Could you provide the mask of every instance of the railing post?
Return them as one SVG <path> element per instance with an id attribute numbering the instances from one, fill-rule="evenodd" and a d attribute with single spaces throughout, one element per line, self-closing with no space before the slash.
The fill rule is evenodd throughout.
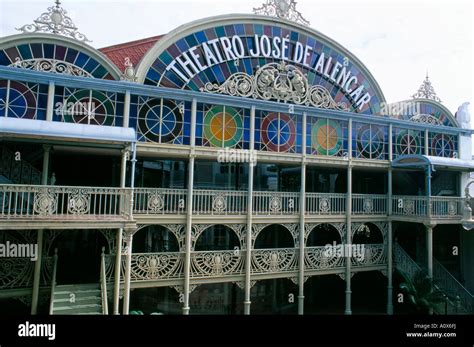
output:
<path id="1" fill-rule="evenodd" d="M 188 175 L 187 205 L 186 225 L 185 246 L 184 278 L 184 287 L 183 289 L 184 299 L 182 311 L 184 315 L 188 315 L 190 310 L 189 302 L 190 288 L 190 279 L 191 257 L 192 228 L 193 198 L 194 172 L 195 152 L 194 154 L 195 146 L 196 121 L 197 105 L 197 100 L 193 98 L 191 110 L 191 136 L 190 143 L 191 151 L 189 156 Z"/>
<path id="2" fill-rule="evenodd" d="M 108 315 L 108 308 L 107 287 L 106 269 L 105 262 L 105 247 L 102 247 L 101 260 L 101 286 L 102 306 L 102 310 L 104 315 Z"/>
<path id="3" fill-rule="evenodd" d="M 305 241 L 305 213 L 306 207 L 305 203 L 306 167 L 306 136 L 307 118 L 307 114 L 303 112 L 302 133 L 302 155 L 301 172 L 300 203 L 300 214 L 299 237 L 299 275 L 298 282 L 299 286 L 298 303 L 298 314 L 303 316 L 304 312 L 304 286 L 305 280 L 304 275 Z"/>
<path id="4" fill-rule="evenodd" d="M 252 227 L 253 205 L 253 185 L 254 167 L 258 159 L 254 157 L 254 161 L 249 161 L 248 176 L 247 207 L 247 219 L 246 242 L 245 276 L 245 287 L 244 310 L 244 315 L 249 315 L 251 306 L 251 275 L 252 243 Z M 250 117 L 250 149 L 252 154 L 254 150 L 255 115 L 255 107 L 252 107 Z"/>

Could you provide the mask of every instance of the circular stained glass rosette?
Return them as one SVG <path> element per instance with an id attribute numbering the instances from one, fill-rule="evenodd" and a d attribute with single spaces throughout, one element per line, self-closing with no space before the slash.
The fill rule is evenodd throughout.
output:
<path id="1" fill-rule="evenodd" d="M 372 159 L 378 159 L 382 156 L 384 147 L 382 130 L 379 127 L 367 125 L 364 125 L 359 128 L 357 136 L 357 149 L 361 156 L 365 158 Z"/>
<path id="2" fill-rule="evenodd" d="M 316 150 L 317 154 L 323 155 L 334 156 L 339 154 L 342 149 L 343 145 L 343 138 L 342 129 L 338 121 L 332 120 L 321 119 L 314 123 L 311 132 L 311 136 L 312 146 L 314 150 Z"/>
<path id="3" fill-rule="evenodd" d="M 418 134 L 411 131 L 404 130 L 398 134 L 396 144 L 397 154 L 402 155 L 419 154 L 421 150 L 421 140 Z"/>
<path id="4" fill-rule="evenodd" d="M 177 104 L 169 100 L 153 99 L 151 99 L 140 108 L 139 115 L 138 126 L 140 133 L 144 135 L 147 140 L 158 143 L 172 143 L 181 135 L 183 126 L 183 117 Z"/>
<path id="5" fill-rule="evenodd" d="M 448 158 L 453 156 L 454 150 L 454 145 L 451 137 L 441 134 L 436 134 L 432 139 L 431 145 L 432 149 L 431 151 L 433 156 L 446 157 Z"/>
<path id="6" fill-rule="evenodd" d="M 287 152 L 294 146 L 296 138 L 296 127 L 292 118 L 286 114 L 270 113 L 263 119 L 261 126 L 261 134 L 262 142 L 268 150 L 276 152 Z"/>
<path id="7" fill-rule="evenodd" d="M 91 92 L 88 90 L 80 90 L 71 94 L 66 100 L 63 111 L 63 115 L 64 121 L 80 124 L 103 125 L 109 126 L 114 124 L 115 109 L 113 104 L 106 94 L 95 90 Z"/>
<path id="8" fill-rule="evenodd" d="M 8 94 L 8 117 L 12 117 L 30 119 L 34 119 L 36 114 L 36 99 L 35 95 L 27 85 L 14 81 L 10 81 L 9 93 L 6 79 L 0 82 L 0 112 L 5 113 L 7 105 L 7 92 Z"/>
<path id="9" fill-rule="evenodd" d="M 212 106 L 205 114 L 203 123 L 204 137 L 212 146 L 219 147 L 228 147 L 230 148 L 236 146 L 241 140 L 243 132 L 242 127 L 242 117 L 238 111 L 232 107 Z"/>

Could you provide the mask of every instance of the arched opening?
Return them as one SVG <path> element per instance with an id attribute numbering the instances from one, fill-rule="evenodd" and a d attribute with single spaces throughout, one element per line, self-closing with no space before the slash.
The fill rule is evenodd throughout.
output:
<path id="1" fill-rule="evenodd" d="M 178 240 L 177 240 L 175 235 L 165 227 L 160 225 L 150 225 L 140 230 L 134 235 L 133 240 L 133 244 L 132 249 L 133 253 L 150 253 L 173 252 L 178 252 L 179 250 Z"/>
<path id="2" fill-rule="evenodd" d="M 131 290 L 130 297 L 130 314 L 164 314 L 177 315 L 182 314 L 182 303 L 179 302 L 179 293 L 174 289 L 170 287 L 156 287 L 154 288 L 136 288 Z"/>
<path id="3" fill-rule="evenodd" d="M 351 280 L 351 284 L 352 296 L 351 301 L 353 314 L 386 314 L 387 296 L 387 278 L 379 271 L 369 271 L 367 272 L 359 272 L 354 275 Z"/>
<path id="4" fill-rule="evenodd" d="M 190 314 L 207 314 L 228 315 L 243 314 L 243 309 L 244 293 L 236 284 L 230 283 L 215 283 L 200 285 L 190 294 Z"/>
<path id="5" fill-rule="evenodd" d="M 197 239 L 195 247 L 195 251 L 210 251 L 227 250 L 231 250 L 240 248 L 240 244 L 239 240 L 237 236 L 233 230 L 227 226 L 223 225 L 213 225 L 204 230 L 201 235 Z"/>
<path id="6" fill-rule="evenodd" d="M 324 246 L 328 244 L 333 244 L 334 242 L 338 244 L 342 243 L 341 236 L 338 230 L 332 225 L 327 223 L 323 223 L 315 227 L 310 233 L 307 240 L 306 247 L 317 247 Z"/>
<path id="7" fill-rule="evenodd" d="M 97 230 L 68 230 L 63 232 L 54 240 L 50 249 L 50 256 L 54 255 L 54 249 L 58 248 L 57 284 L 70 284 L 99 283 L 100 279 L 100 269 L 102 248 L 105 247 L 105 253 L 110 253 L 107 240 L 102 233 Z"/>
<path id="8" fill-rule="evenodd" d="M 384 242 L 382 233 L 378 227 L 374 224 L 370 223 L 366 223 L 359 226 L 354 232 L 352 240 L 352 244 L 381 244 Z"/>
<path id="9" fill-rule="evenodd" d="M 281 225 L 274 224 L 266 227 L 262 229 L 256 238 L 254 248 L 257 249 L 282 248 L 294 248 L 294 242 L 293 237 L 288 229 Z"/>
<path id="10" fill-rule="evenodd" d="M 308 279 L 305 284 L 305 293 L 304 310 L 305 314 L 343 314 L 345 306 L 345 281 L 336 275 L 324 275 L 322 276 L 313 276 Z"/>
<path id="11" fill-rule="evenodd" d="M 271 279 L 259 281 L 251 288 L 251 314 L 297 314 L 298 289 L 296 285 L 288 279 L 282 278 L 278 279 Z"/>

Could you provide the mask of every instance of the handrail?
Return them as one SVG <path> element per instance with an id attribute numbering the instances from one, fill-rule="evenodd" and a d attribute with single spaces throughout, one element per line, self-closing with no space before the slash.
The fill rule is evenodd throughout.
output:
<path id="1" fill-rule="evenodd" d="M 108 315 L 108 308 L 107 287 L 106 273 L 105 258 L 105 247 L 102 247 L 101 262 L 101 273 L 100 277 L 101 283 L 101 288 L 102 308 L 102 312 L 104 315 Z"/>
<path id="2" fill-rule="evenodd" d="M 59 249 L 55 248 L 54 261 L 53 271 L 51 285 L 50 304 L 49 314 L 51 315 L 53 314 L 54 304 L 54 293 L 56 285 L 56 275 L 57 271 L 58 255 L 58 250 Z"/>

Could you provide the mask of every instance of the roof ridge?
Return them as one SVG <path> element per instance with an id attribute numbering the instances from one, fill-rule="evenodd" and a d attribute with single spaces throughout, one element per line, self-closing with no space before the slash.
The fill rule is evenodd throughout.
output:
<path id="1" fill-rule="evenodd" d="M 107 51 L 108 52 L 121 49 L 124 47 L 131 47 L 144 44 L 146 43 L 155 42 L 159 40 L 160 38 L 164 36 L 165 35 L 158 35 L 154 36 L 142 39 L 126 42 L 113 45 L 100 48 L 98 49 L 103 52 Z"/>

